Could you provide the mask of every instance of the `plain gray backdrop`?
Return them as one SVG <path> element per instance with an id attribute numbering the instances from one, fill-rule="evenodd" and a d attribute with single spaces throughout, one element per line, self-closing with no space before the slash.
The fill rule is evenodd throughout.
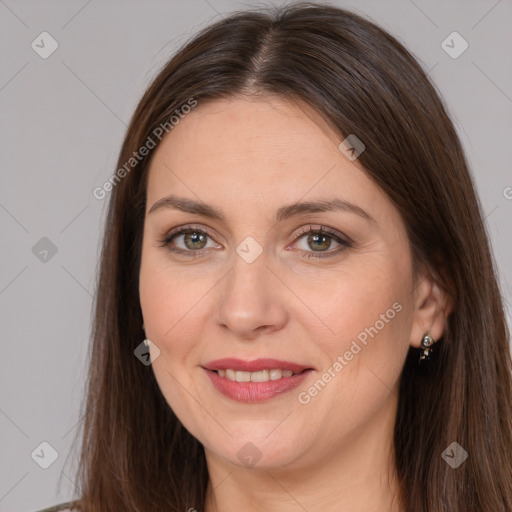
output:
<path id="1" fill-rule="evenodd" d="M 94 283 L 98 261 L 100 237 L 108 199 L 96 200 L 91 192 L 113 174 L 127 122 L 147 85 L 176 49 L 202 27 L 235 10 L 270 4 L 212 0 L 168 1 L 114 1 L 90 0 L 30 1 L 0 0 L 0 85 L 1 141 L 0 222 L 2 237 L 0 276 L 0 299 L 2 343 L 0 382 L 0 512 L 28 512 L 73 498 L 76 460 L 71 444 L 80 419 L 79 410 L 84 394 Z M 512 251 L 511 235 L 512 205 L 512 59 L 512 0 L 435 1 L 417 0 L 332 1 L 329 3 L 354 10 L 382 26 L 407 46 L 429 73 L 444 98 L 468 156 L 485 213 L 510 322 L 511 315 Z"/>

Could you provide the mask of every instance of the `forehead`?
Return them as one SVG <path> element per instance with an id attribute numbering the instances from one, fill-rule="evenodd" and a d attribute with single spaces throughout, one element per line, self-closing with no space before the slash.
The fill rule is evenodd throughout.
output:
<path id="1" fill-rule="evenodd" d="M 386 207 L 386 197 L 360 167 L 357 161 L 349 161 L 338 147 L 342 139 L 312 108 L 302 103 L 291 102 L 277 97 L 257 98 L 237 97 L 199 103 L 195 109 L 184 117 L 161 142 L 151 160 L 147 191 L 149 204 L 168 194 L 175 193 L 192 197 L 196 196 L 209 203 L 235 202 L 240 206 L 249 208 L 252 201 L 269 205 L 297 201 L 302 198 L 331 197 L 358 198 L 361 207 L 373 211 L 377 217 L 379 206 Z"/>
<path id="2" fill-rule="evenodd" d="M 185 145 L 188 150 L 195 148 L 194 154 L 186 154 L 187 158 L 195 158 L 196 162 L 208 155 L 209 159 L 221 160 L 244 160 L 244 155 L 251 155 L 260 159 L 277 160 L 281 154 L 284 160 L 307 158 L 310 162 L 318 158 L 317 152 L 336 149 L 337 136 L 312 108 L 302 103 L 291 102 L 276 96 L 252 98 L 238 95 L 238 97 L 208 101 L 203 104 L 199 102 L 197 107 L 183 118 L 164 139 L 157 150 L 158 153 L 174 150 L 179 146 Z M 180 155 L 173 155 L 174 160 L 180 160 Z"/>

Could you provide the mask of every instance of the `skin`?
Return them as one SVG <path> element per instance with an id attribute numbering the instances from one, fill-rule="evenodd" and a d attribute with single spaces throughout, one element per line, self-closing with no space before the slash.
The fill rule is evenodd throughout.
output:
<path id="1" fill-rule="evenodd" d="M 275 97 L 238 97 L 201 103 L 179 123 L 157 148 L 149 168 L 139 293 L 146 335 L 161 350 L 152 367 L 166 401 L 192 435 L 204 445 L 210 478 L 205 511 L 402 511 L 397 501 L 398 484 L 391 450 L 400 375 L 410 345 L 418 348 L 424 332 L 440 339 L 450 310 L 449 298 L 425 272 L 413 275 L 411 251 L 401 217 L 386 195 L 367 177 L 357 160 L 351 161 L 337 148 L 342 139 L 311 108 Z M 213 386 L 201 366 L 222 356 L 250 360 L 267 356 L 313 367 L 315 370 L 299 388 L 257 404 L 244 404 L 224 397 Z M 349 211 L 304 213 L 276 223 L 274 216 L 278 208 L 299 201 L 341 198 L 365 210 L 375 223 Z M 200 200 L 224 212 L 225 221 L 163 207 L 149 213 L 153 203 L 172 193 L 192 200 Z M 353 341 L 396 303 L 402 306 L 339 372 L 332 372 L 333 363 L 349 350 Z M 203 242 L 177 235 L 170 246 L 193 253 L 202 250 L 201 257 L 181 255 L 161 246 L 161 240 L 172 228 L 193 224 L 194 230 L 208 229 L 212 238 L 206 237 Z M 299 228 L 326 226 L 353 240 L 353 247 L 344 247 L 327 233 L 327 239 L 308 243 L 308 234 L 299 234 Z M 250 235 L 264 250 L 251 264 L 244 260 L 235 250 Z M 306 404 L 299 402 L 298 393 L 305 392 L 328 370 L 336 375 Z M 245 464 L 236 455 L 247 443 L 253 443 L 261 457 L 253 467 Z M 305 254 L 330 253 L 333 256 L 318 259 L 304 257 Z"/>

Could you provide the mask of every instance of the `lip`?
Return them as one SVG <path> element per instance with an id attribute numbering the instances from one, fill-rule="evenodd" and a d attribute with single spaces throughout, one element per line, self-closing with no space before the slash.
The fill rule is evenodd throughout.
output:
<path id="1" fill-rule="evenodd" d="M 220 369 L 232 369 L 236 371 L 247 371 L 252 372 L 275 369 L 290 370 L 295 373 L 305 370 L 313 369 L 312 367 L 292 362 L 269 358 L 262 358 L 251 361 L 246 361 L 235 358 L 224 358 L 212 361 L 204 365 L 203 368 L 213 371 Z"/>
<path id="2" fill-rule="evenodd" d="M 246 403 L 260 403 L 292 390 L 298 386 L 315 370 L 311 367 L 293 362 L 269 358 L 261 358 L 250 361 L 246 361 L 235 358 L 222 358 L 207 363 L 203 368 L 217 391 L 229 398 L 236 401 Z M 237 371 L 243 371 L 254 372 L 273 369 L 290 370 L 297 374 L 291 376 L 265 382 L 237 382 L 218 375 L 215 371 L 221 369 L 231 369 Z"/>

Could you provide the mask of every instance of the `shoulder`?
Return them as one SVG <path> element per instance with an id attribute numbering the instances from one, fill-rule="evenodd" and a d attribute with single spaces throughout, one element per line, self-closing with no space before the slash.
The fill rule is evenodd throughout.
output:
<path id="1" fill-rule="evenodd" d="M 62 503 L 40 510 L 35 512 L 79 512 L 82 510 L 79 506 L 79 501 L 73 501 L 71 502 Z"/>

